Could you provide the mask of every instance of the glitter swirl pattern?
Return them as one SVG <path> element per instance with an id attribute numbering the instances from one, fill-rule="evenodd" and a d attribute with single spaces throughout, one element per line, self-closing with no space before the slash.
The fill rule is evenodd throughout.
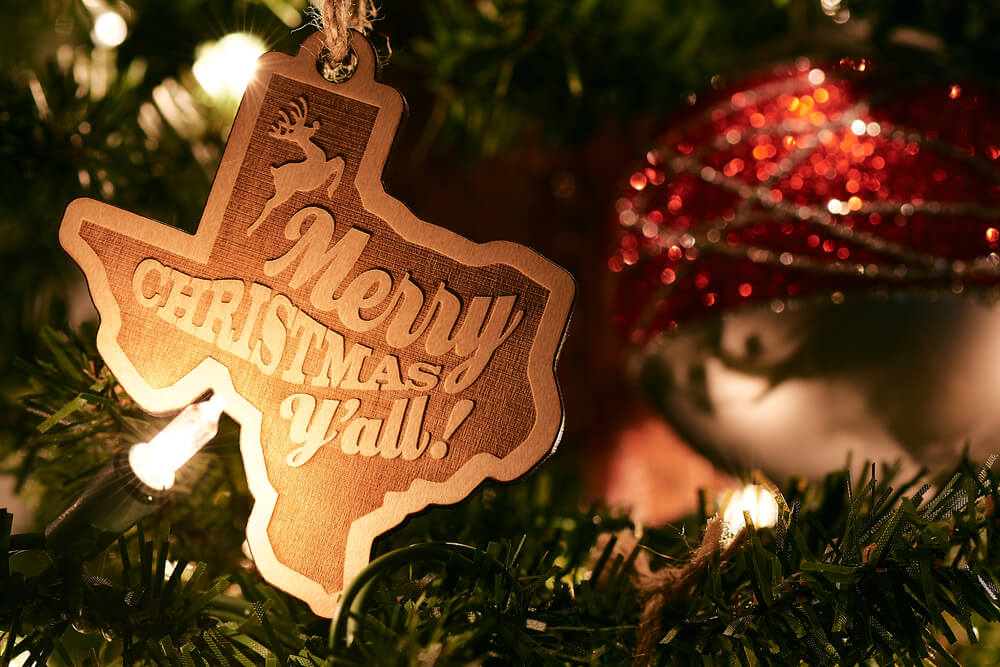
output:
<path id="1" fill-rule="evenodd" d="M 990 112 L 996 104 L 963 84 L 911 84 L 872 76 L 867 61 L 844 61 L 838 66 L 819 68 L 802 59 L 740 89 L 712 107 L 694 109 L 687 122 L 669 130 L 646 156 L 645 164 L 631 172 L 614 209 L 621 240 L 607 266 L 618 274 L 617 321 L 633 342 L 642 343 L 655 333 L 674 331 L 686 321 L 752 303 L 767 304 L 777 313 L 791 300 L 820 295 L 837 303 L 860 291 L 888 294 L 890 290 L 962 291 L 969 287 L 996 289 L 1000 279 L 1000 127 Z"/>

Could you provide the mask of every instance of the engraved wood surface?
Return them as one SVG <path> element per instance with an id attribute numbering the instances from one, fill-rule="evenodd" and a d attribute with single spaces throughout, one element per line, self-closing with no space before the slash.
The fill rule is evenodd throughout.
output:
<path id="1" fill-rule="evenodd" d="M 307 601 L 317 614 L 332 616 L 342 587 L 368 562 L 374 538 L 426 506 L 460 501 L 487 477 L 508 481 L 525 473 L 554 449 L 562 430 L 563 411 L 553 372 L 575 292 L 570 274 L 529 249 L 507 242 L 478 244 L 420 220 L 382 190 L 381 175 L 404 106 L 398 92 L 375 81 L 375 58 L 368 43 L 356 36 L 359 69 L 347 83 L 328 83 L 314 66 L 322 43 L 318 34 L 307 39 L 296 56 L 267 53 L 245 95 L 197 232 L 193 235 L 90 199 L 75 200 L 67 209 L 60 232 L 62 245 L 83 269 L 102 320 L 97 345 L 112 371 L 138 403 L 150 412 L 176 411 L 210 388 L 228 397 L 227 412 L 241 424 L 241 448 L 255 504 L 246 531 L 255 562 L 267 580 Z"/>

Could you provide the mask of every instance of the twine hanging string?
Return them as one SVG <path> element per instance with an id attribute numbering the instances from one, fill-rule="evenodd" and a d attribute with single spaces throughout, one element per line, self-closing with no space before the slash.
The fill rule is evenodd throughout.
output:
<path id="1" fill-rule="evenodd" d="M 665 612 L 688 598 L 702 573 L 716 556 L 723 561 L 730 560 L 746 539 L 746 529 L 742 530 L 727 543 L 724 522 L 716 517 L 708 522 L 700 544 L 692 553 L 688 562 L 681 567 L 652 570 L 646 551 L 639 551 L 634 561 L 632 579 L 642 606 L 641 620 L 638 630 L 638 650 L 633 663 L 634 667 L 645 667 L 651 663 L 662 634 L 662 624 Z M 619 534 L 613 551 L 626 560 L 639 543 L 632 532 L 624 531 Z"/>
<path id="2" fill-rule="evenodd" d="M 353 72 L 356 62 L 351 53 L 351 29 L 366 35 L 372 28 L 372 22 L 377 16 L 378 11 L 373 0 L 312 0 L 319 12 L 316 23 L 326 37 L 326 50 L 324 67 L 327 78 L 336 81 L 346 80 Z"/>

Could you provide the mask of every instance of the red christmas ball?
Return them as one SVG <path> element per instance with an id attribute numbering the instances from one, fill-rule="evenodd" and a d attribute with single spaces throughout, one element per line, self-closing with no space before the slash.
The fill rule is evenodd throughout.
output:
<path id="1" fill-rule="evenodd" d="M 617 277 L 616 320 L 633 349 L 633 372 L 676 428 L 693 443 L 736 467 L 760 466 L 779 476 L 795 473 L 821 474 L 844 464 L 848 452 L 911 465 L 943 463 L 970 437 L 975 448 L 1000 445 L 1000 323 L 1000 319 L 968 294 L 994 299 L 1000 286 L 1000 98 L 972 84 L 918 81 L 874 71 L 865 60 L 815 66 L 804 59 L 717 95 L 671 127 L 626 179 L 614 210 L 621 241 L 607 262 Z"/>

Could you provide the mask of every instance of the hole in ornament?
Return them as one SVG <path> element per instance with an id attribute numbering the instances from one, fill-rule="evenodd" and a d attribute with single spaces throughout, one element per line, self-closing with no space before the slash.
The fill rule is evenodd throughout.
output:
<path id="1" fill-rule="evenodd" d="M 316 60 L 317 71 L 328 81 L 335 83 L 344 83 L 352 77 L 357 69 L 358 63 L 358 57 L 352 46 L 347 56 L 343 61 L 338 62 L 333 60 L 330 56 L 329 49 L 324 46 Z"/>

